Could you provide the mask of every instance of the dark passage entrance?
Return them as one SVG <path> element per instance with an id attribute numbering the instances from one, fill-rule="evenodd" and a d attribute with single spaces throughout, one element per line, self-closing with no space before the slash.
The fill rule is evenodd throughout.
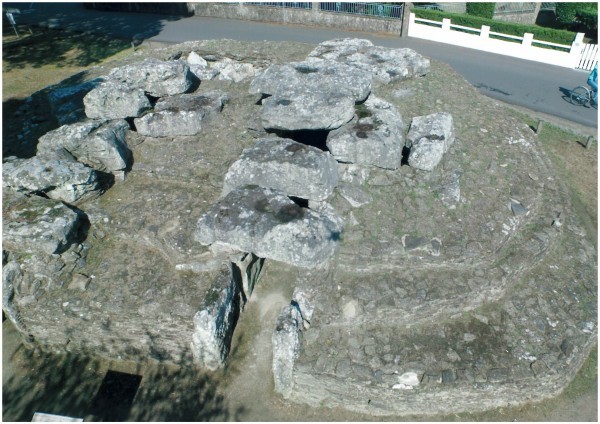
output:
<path id="1" fill-rule="evenodd" d="M 109 370 L 106 375 L 93 401 L 92 408 L 92 413 L 97 420 L 102 421 L 124 421 L 128 418 L 134 398 L 137 392 L 143 376 L 113 371 Z"/>

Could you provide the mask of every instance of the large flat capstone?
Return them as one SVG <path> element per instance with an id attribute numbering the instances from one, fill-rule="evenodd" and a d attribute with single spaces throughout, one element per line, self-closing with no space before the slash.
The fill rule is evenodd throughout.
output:
<path id="1" fill-rule="evenodd" d="M 374 46 L 371 41 L 363 39 L 348 39 L 327 40 L 320 44 L 309 54 L 309 58 L 340 62 L 362 71 L 371 72 L 374 78 L 386 84 L 390 82 L 404 80 L 428 74 L 430 67 L 430 61 L 411 49 L 405 48 L 395 49 L 378 46 Z"/>
<path id="2" fill-rule="evenodd" d="M 309 209 L 300 207 L 281 192 L 256 186 L 238 187 L 208 210 L 198 221 L 195 236 L 196 241 L 204 245 L 221 244 L 243 252 L 251 252 L 260 257 L 272 259 L 301 267 L 312 268 L 325 263 L 337 253 L 342 228 L 338 223 L 326 216 Z"/>
<path id="3" fill-rule="evenodd" d="M 133 88 L 124 83 L 115 81 L 108 81 L 101 84 L 86 94 L 83 100 L 85 107 L 85 113 L 88 118 L 109 120 L 112 119 L 121 119 L 140 116 L 144 111 L 151 108 L 151 105 L 143 90 L 138 88 Z"/>
<path id="4" fill-rule="evenodd" d="M 260 94 L 272 96 L 263 100 L 262 124 L 265 129 L 290 131 L 301 130 L 329 130 L 337 128 L 352 119 L 354 112 L 353 107 L 356 102 L 363 101 L 371 92 L 372 73 L 332 61 L 317 60 L 313 62 L 296 62 L 288 64 L 270 66 L 253 81 L 249 90 L 251 94 Z"/>
<path id="5" fill-rule="evenodd" d="M 92 169 L 75 160 L 70 154 L 63 150 L 41 156 L 35 156 L 29 159 L 20 159 L 14 158 L 3 163 L 2 173 L 4 186 L 26 193 L 43 193 L 53 199 L 63 200 L 68 203 L 76 202 L 101 189 L 96 172 Z"/>
<path id="6" fill-rule="evenodd" d="M 51 153 L 64 148 L 79 161 L 97 170 L 109 172 L 122 171 L 129 166 L 131 159 L 131 152 L 126 143 L 126 132 L 130 128 L 125 120 L 116 120 L 105 122 L 101 120 L 88 120 L 76 124 L 64 125 L 55 130 L 49 132 L 40 138 L 37 148 L 38 154 Z"/>
<path id="7" fill-rule="evenodd" d="M 53 254 L 62 252 L 70 246 L 75 238 L 80 225 L 80 217 L 78 213 L 69 208 L 59 201 L 47 199 L 37 196 L 29 197 L 12 192 L 8 190 L 3 193 L 3 248 L 11 252 Z"/>
<path id="8" fill-rule="evenodd" d="M 321 201 L 327 199 L 332 193 L 338 182 L 337 163 L 330 153 L 322 151 L 314 147 L 305 145 L 292 140 L 272 137 L 259 140 L 253 147 L 244 150 L 240 158 L 229 169 L 225 177 L 223 192 L 224 196 L 235 188 L 247 185 L 256 185 L 267 188 L 275 189 L 300 198 Z"/>
<path id="9" fill-rule="evenodd" d="M 227 94 L 221 91 L 212 91 L 203 93 L 184 94 L 162 98 L 156 104 L 153 112 L 136 119 L 134 121 L 137 132 L 145 136 L 160 137 L 197 135 L 202 129 L 204 124 L 207 120 L 221 111 L 228 99 Z"/>
<path id="10" fill-rule="evenodd" d="M 357 115 L 355 119 L 346 125 L 329 133 L 327 140 L 327 146 L 332 154 L 338 161 L 366 165 L 371 165 L 388 169 L 396 169 L 400 167 L 402 156 L 402 150 L 404 146 L 402 117 L 399 113 L 391 104 L 371 95 L 364 104 L 357 107 Z"/>
<path id="11" fill-rule="evenodd" d="M 115 69 L 109 74 L 109 78 L 113 80 L 122 82 L 133 88 L 141 89 L 148 94 L 155 97 L 170 96 L 185 93 L 192 89 L 194 85 L 195 78 L 185 61 L 181 60 L 169 61 L 163 61 L 152 58 L 148 58 L 141 62 L 121 67 Z"/>

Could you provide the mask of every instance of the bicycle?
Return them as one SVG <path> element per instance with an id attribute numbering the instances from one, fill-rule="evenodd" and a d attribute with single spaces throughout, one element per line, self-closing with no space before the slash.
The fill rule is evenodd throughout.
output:
<path id="1" fill-rule="evenodd" d="M 590 103 L 590 106 L 596 105 L 593 101 L 592 97 L 593 91 L 582 85 L 575 88 L 571 90 L 570 99 L 571 103 L 575 105 L 580 105 L 585 107 L 587 103 Z"/>

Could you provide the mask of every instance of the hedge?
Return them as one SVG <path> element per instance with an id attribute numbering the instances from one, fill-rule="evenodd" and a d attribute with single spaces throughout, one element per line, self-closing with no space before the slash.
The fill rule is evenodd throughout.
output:
<path id="1" fill-rule="evenodd" d="M 571 45 L 575 38 L 576 34 L 572 32 L 563 30 L 559 30 L 531 25 L 500 21 L 461 14 L 425 9 L 420 9 L 414 8 L 412 11 L 416 17 L 441 22 L 443 18 L 450 18 L 453 24 L 480 29 L 483 24 L 489 26 L 491 31 L 511 35 L 522 37 L 525 33 L 533 33 L 535 40 L 544 41 L 567 45 Z"/>
<path id="2" fill-rule="evenodd" d="M 496 3 L 470 2 L 466 4 L 466 11 L 468 15 L 481 17 L 489 19 L 492 19 L 495 11 Z"/>

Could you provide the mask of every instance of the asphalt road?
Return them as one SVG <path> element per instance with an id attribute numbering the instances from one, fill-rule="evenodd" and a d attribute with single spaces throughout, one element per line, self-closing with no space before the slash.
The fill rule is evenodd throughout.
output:
<path id="1" fill-rule="evenodd" d="M 587 72 L 538 63 L 414 38 L 403 38 L 378 34 L 291 25 L 197 17 L 177 17 L 161 15 L 94 11 L 84 9 L 79 3 L 34 3 L 30 10 L 29 3 L 15 5 L 24 13 L 16 16 L 18 22 L 63 27 L 78 30 L 98 31 L 121 37 L 142 39 L 150 42 L 173 43 L 204 39 L 229 39 L 255 41 L 295 41 L 315 44 L 332 38 L 351 37 L 367 38 L 377 45 L 389 47 L 409 47 L 428 57 L 448 63 L 483 94 L 502 101 L 597 129 L 598 109 L 572 105 L 568 100 L 569 89 L 586 83 Z"/>

